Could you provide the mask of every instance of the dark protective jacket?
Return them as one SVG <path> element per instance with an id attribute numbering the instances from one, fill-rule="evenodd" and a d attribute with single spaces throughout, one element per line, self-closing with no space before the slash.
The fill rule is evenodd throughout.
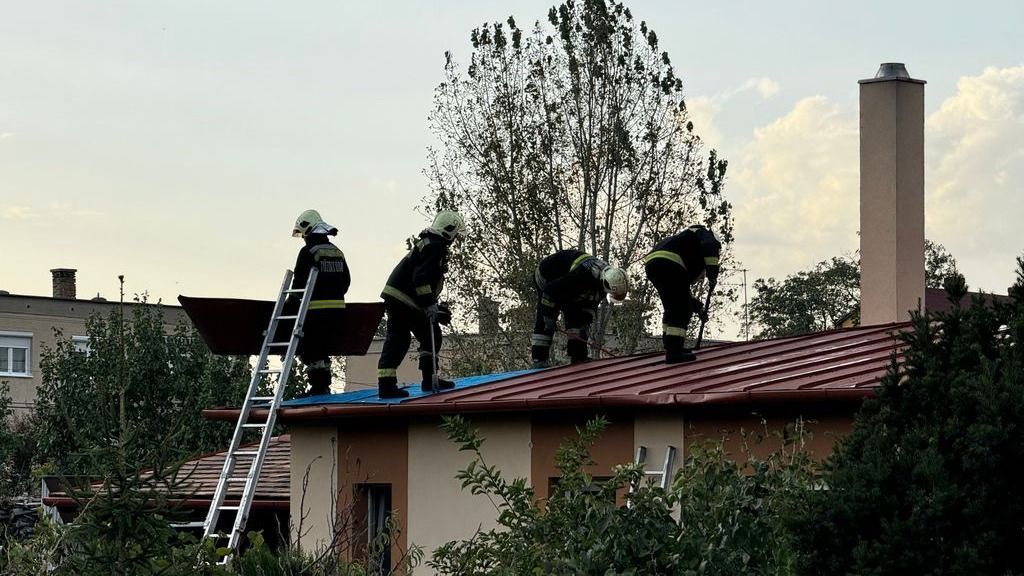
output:
<path id="1" fill-rule="evenodd" d="M 438 296 L 443 287 L 443 278 L 447 270 L 450 242 L 431 230 L 424 230 L 413 243 L 410 250 L 393 270 L 381 295 L 395 299 L 415 309 L 421 310 L 437 303 Z"/>
<path id="2" fill-rule="evenodd" d="M 295 266 L 292 285 L 294 289 L 305 288 L 311 269 L 316 266 L 318 272 L 316 283 L 314 287 L 309 309 L 345 308 L 344 298 L 351 281 L 350 271 L 342 251 L 330 241 L 326 234 L 311 234 L 305 237 L 305 246 L 299 251 Z"/>
<path id="3" fill-rule="evenodd" d="M 671 261 L 683 267 L 686 271 L 691 284 L 697 282 L 705 272 L 709 281 L 716 282 L 719 272 L 719 261 L 721 245 L 712 232 L 703 226 L 696 225 L 688 228 L 682 232 L 664 239 L 658 243 L 650 253 L 644 259 L 645 264 L 657 259 L 663 259 Z"/>
<path id="4" fill-rule="evenodd" d="M 594 308 L 604 298 L 604 290 L 601 278 L 601 271 L 608 266 L 604 261 L 579 250 L 569 249 L 556 252 L 542 259 L 536 270 L 535 277 L 538 288 L 559 307 L 572 303 L 581 304 Z"/>

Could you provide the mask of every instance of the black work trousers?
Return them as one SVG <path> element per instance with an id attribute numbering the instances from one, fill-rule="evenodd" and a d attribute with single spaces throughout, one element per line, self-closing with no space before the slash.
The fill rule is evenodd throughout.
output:
<path id="1" fill-rule="evenodd" d="M 693 313 L 692 296 L 690 290 L 690 278 L 686 269 L 674 262 L 660 257 L 652 260 L 645 265 L 645 270 L 647 277 L 653 284 L 662 302 L 664 311 L 663 316 L 663 335 L 684 338 Z"/>
<path id="2" fill-rule="evenodd" d="M 588 360 L 588 348 L 589 332 L 595 311 L 575 303 L 557 303 L 537 286 L 537 305 L 534 332 L 531 338 L 531 356 L 534 361 L 547 361 L 550 357 L 550 349 L 557 326 L 558 313 L 564 313 L 567 339 L 566 350 L 572 363 L 582 362 Z"/>
<path id="3" fill-rule="evenodd" d="M 436 324 L 432 325 L 434 349 L 431 349 L 431 326 L 424 312 L 389 297 L 384 297 L 387 325 L 383 349 L 378 364 L 378 378 L 397 378 L 397 369 L 408 352 L 411 344 L 411 336 L 415 336 L 419 343 L 419 367 L 426 379 L 433 373 L 434 355 L 441 349 L 442 335 L 440 327 Z"/>

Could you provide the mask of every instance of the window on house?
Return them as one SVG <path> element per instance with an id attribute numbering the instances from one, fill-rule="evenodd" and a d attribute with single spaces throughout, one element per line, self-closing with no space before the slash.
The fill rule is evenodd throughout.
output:
<path id="1" fill-rule="evenodd" d="M 0 333 L 0 376 L 31 376 L 30 357 L 32 338 L 31 334 L 15 333 Z"/>
<path id="2" fill-rule="evenodd" d="M 355 510 L 358 531 L 365 534 L 365 539 L 358 536 L 364 544 L 357 545 L 357 557 L 366 562 L 367 574 L 374 575 L 390 574 L 391 570 L 391 561 L 390 521 L 392 509 L 392 490 L 390 484 L 359 484 L 356 488 L 356 501 Z"/>
<path id="3" fill-rule="evenodd" d="M 89 355 L 91 351 L 90 341 L 88 336 L 72 336 L 71 340 L 75 351 L 83 353 Z"/>

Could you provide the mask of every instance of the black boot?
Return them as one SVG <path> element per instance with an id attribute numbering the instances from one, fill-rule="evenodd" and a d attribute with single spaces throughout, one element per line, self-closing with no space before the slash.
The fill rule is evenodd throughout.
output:
<path id="1" fill-rule="evenodd" d="M 421 384 L 421 390 L 426 393 L 433 392 L 433 385 L 432 380 L 434 372 L 433 357 L 428 354 L 419 356 L 419 365 L 423 378 Z M 452 381 L 440 378 L 438 378 L 437 385 L 437 390 L 441 391 L 453 389 L 456 385 Z"/>
<path id="2" fill-rule="evenodd" d="M 692 361 L 697 358 L 689 349 L 685 348 L 683 337 L 664 335 L 663 340 L 666 353 L 666 364 L 674 364 Z"/>
<path id="3" fill-rule="evenodd" d="M 531 356 L 533 362 L 531 366 L 532 369 L 540 369 L 549 368 L 551 365 L 549 361 L 550 353 L 550 346 L 545 346 L 535 344 L 531 346 Z"/>
<path id="4" fill-rule="evenodd" d="M 317 369 L 307 370 L 307 380 L 309 385 L 309 389 L 303 396 L 307 397 L 325 395 L 331 394 L 330 388 L 331 380 L 331 375 L 329 370 Z"/>
<path id="5" fill-rule="evenodd" d="M 410 395 L 407 391 L 397 387 L 397 377 L 380 377 L 378 383 L 379 397 L 383 399 L 396 398 L 405 398 Z"/>
<path id="6" fill-rule="evenodd" d="M 583 340 L 570 339 L 566 344 L 566 348 L 567 354 L 570 358 L 570 364 L 580 364 L 589 361 L 588 350 L 588 343 Z"/>

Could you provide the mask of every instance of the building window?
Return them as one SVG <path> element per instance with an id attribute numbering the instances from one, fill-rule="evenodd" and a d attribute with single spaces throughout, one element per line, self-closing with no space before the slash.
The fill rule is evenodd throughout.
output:
<path id="1" fill-rule="evenodd" d="M 32 335 L 25 333 L 0 332 L 0 376 L 31 376 L 31 367 L 30 363 Z"/>
<path id="2" fill-rule="evenodd" d="M 90 341 L 88 336 L 72 336 L 71 340 L 75 351 L 88 355 L 91 353 Z"/>
<path id="3" fill-rule="evenodd" d="M 357 522 L 357 532 L 365 534 L 365 539 L 357 535 L 362 542 L 356 546 L 357 550 L 356 557 L 366 562 L 368 575 L 389 574 L 391 571 L 391 543 L 390 539 L 392 506 L 392 489 L 390 484 L 359 484 L 356 488 L 356 502 L 355 511 Z"/>

